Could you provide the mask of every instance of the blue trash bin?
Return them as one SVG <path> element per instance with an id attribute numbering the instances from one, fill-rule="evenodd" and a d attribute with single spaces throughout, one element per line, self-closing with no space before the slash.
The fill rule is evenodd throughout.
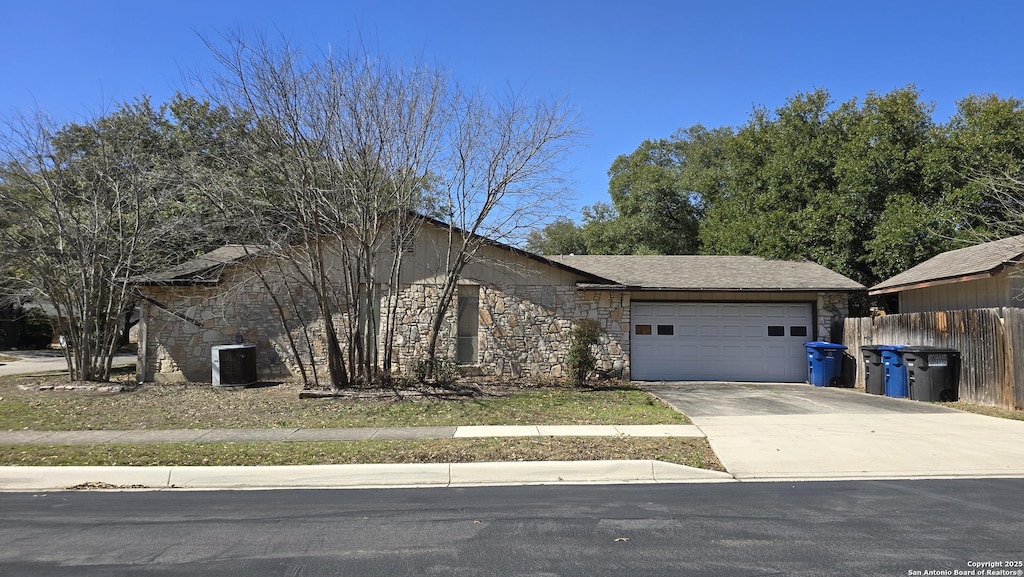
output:
<path id="1" fill-rule="evenodd" d="M 848 348 L 844 345 L 820 341 L 805 343 L 808 360 L 808 383 L 817 386 L 841 386 L 843 352 Z"/>
<path id="2" fill-rule="evenodd" d="M 903 398 L 908 397 L 907 369 L 901 351 L 905 345 L 893 345 L 881 347 L 882 362 L 884 367 L 884 392 L 886 397 Z"/>

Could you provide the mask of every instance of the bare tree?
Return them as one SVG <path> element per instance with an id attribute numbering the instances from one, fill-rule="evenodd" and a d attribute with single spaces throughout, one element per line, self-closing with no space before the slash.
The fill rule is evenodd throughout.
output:
<path id="1" fill-rule="evenodd" d="M 409 211 L 420 208 L 431 165 L 440 143 L 446 76 L 423 66 L 401 67 L 373 57 L 360 47 L 347 52 L 329 52 L 309 59 L 283 42 L 278 47 L 261 37 L 251 41 L 237 35 L 227 37 L 224 49 L 206 41 L 223 66 L 206 88 L 213 99 L 245 114 L 252 122 L 250 154 L 262 177 L 261 184 L 243 192 L 230 189 L 221 191 L 219 205 L 245 206 L 260 242 L 276 252 L 275 271 L 261 271 L 308 289 L 313 296 L 321 325 L 316 335 L 310 322 L 301 323 L 302 339 L 289 341 L 295 356 L 306 354 L 307 384 L 322 385 L 312 343 L 321 343 L 327 358 L 327 382 L 334 389 L 391 375 L 391 344 L 394 338 L 395 294 L 402 264 L 402 251 L 392 246 L 413 235 L 419 221 L 408 217 Z M 376 302 L 388 302 L 383 341 Z M 387 278 L 388 296 L 383 300 L 378 280 Z M 282 322 L 287 326 L 285 311 L 296 307 L 281 304 Z"/>
<path id="2" fill-rule="evenodd" d="M 108 380 L 125 313 L 134 301 L 128 278 L 168 264 L 166 244 L 173 246 L 189 226 L 178 209 L 183 184 L 170 162 L 172 146 L 164 107 L 154 109 L 144 98 L 91 121 L 58 126 L 43 114 L 23 115 L 8 120 L 0 137 L 0 204 L 7 213 L 9 223 L 0 228 L 0 258 L 5 260 L 23 284 L 55 306 L 72 380 Z"/>
<path id="3" fill-rule="evenodd" d="M 1024 233 L 1024 169 L 1014 172 L 1006 171 L 987 173 L 976 173 L 971 179 L 980 199 L 973 211 L 965 215 L 955 215 L 959 218 L 953 226 L 966 238 L 974 242 L 986 242 Z"/>
<path id="4" fill-rule="evenodd" d="M 515 241 L 540 222 L 562 212 L 563 184 L 559 168 L 580 132 L 564 101 L 528 102 L 514 93 L 497 98 L 461 90 L 444 71 L 415 63 L 406 67 L 371 55 L 362 44 L 346 51 L 332 50 L 309 59 L 283 41 L 275 45 L 262 36 L 251 41 L 238 34 L 227 36 L 225 49 L 207 41 L 223 68 L 206 86 L 211 98 L 252 118 L 252 158 L 264 181 L 242 196 L 227 189 L 218 202 L 225 204 L 244 202 L 263 245 L 280 248 L 279 255 L 289 265 L 276 272 L 309 289 L 317 303 L 322 328 L 298 341 L 319 342 L 326 352 L 329 384 L 334 388 L 391 374 L 403 244 L 416 235 L 420 219 L 409 213 L 431 209 L 448 228 L 440 303 L 435 311 L 428 352 L 434 358 L 438 334 L 466 265 L 477 257 L 485 238 Z M 312 383 L 320 384 L 316 363 L 308 356 Z M 374 307 L 378 302 L 388 303 L 383 315 Z M 380 284 L 389 294 L 378 294 Z"/>
<path id="5" fill-rule="evenodd" d="M 448 239 L 444 254 L 440 297 L 433 314 L 427 352 L 431 361 L 437 357 L 437 341 L 466 266 L 479 256 L 480 247 L 494 239 L 514 244 L 523 242 L 527 234 L 556 215 L 564 214 L 564 203 L 567 193 L 562 168 L 569 153 L 578 142 L 581 132 L 576 118 L 564 100 L 528 102 L 513 92 L 492 100 L 481 94 L 469 95 L 460 92 L 453 95 L 450 104 L 453 112 L 447 135 L 445 156 L 439 159 L 437 171 L 441 175 L 440 198 L 444 219 L 448 225 Z"/>

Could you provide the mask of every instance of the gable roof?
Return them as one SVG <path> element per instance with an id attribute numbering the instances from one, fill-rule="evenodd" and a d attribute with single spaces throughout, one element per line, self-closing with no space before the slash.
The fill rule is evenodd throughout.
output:
<path id="1" fill-rule="evenodd" d="M 693 291 L 862 291 L 864 286 L 823 266 L 807 261 L 790 261 L 768 260 L 759 257 L 749 256 L 671 255 L 666 256 L 646 255 L 567 255 L 550 258 L 629 286 L 643 289 Z"/>
<path id="2" fill-rule="evenodd" d="M 1008 265 L 1018 262 L 1024 255 L 1024 234 L 942 253 L 920 264 L 894 276 L 876 285 L 869 290 L 870 296 L 929 286 L 986 278 L 997 274 Z"/>
<path id="3" fill-rule="evenodd" d="M 216 285 L 220 280 L 220 274 L 226 266 L 237 263 L 262 252 L 263 248 L 258 245 L 228 244 L 162 272 L 128 279 L 137 286 L 176 285 Z M 601 284 L 615 284 L 614 280 L 599 275 L 593 272 L 579 269 L 567 264 L 467 231 L 456 226 L 450 226 L 442 221 L 425 215 L 410 213 L 412 217 L 417 218 L 430 225 L 443 229 L 450 229 L 457 234 L 471 235 L 481 240 L 485 244 L 585 278 L 591 282 Z"/>
<path id="4" fill-rule="evenodd" d="M 141 286 L 168 285 L 189 285 L 218 284 L 222 270 L 229 265 L 238 263 L 261 252 L 262 248 L 257 245 L 228 244 L 162 272 L 131 278 L 132 283 Z"/>
<path id="5" fill-rule="evenodd" d="M 596 283 L 616 284 L 611 278 L 603 277 L 591 271 L 580 269 L 550 257 L 531 252 L 479 234 L 473 233 L 454 225 L 449 224 L 439 219 L 426 215 L 410 212 L 412 216 L 441 229 L 451 229 L 455 234 L 470 235 L 481 240 L 485 244 L 520 255 L 540 263 L 582 276 L 588 277 Z"/>

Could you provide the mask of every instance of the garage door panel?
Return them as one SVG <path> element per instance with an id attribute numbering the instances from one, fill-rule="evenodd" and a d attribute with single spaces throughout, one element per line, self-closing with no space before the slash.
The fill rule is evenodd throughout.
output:
<path id="1" fill-rule="evenodd" d="M 649 303 L 634 302 L 632 306 L 633 325 L 643 324 L 651 326 L 651 335 L 637 335 L 634 329 L 631 347 L 631 368 L 634 379 L 641 380 L 735 380 L 801 382 L 806 380 L 804 342 L 809 340 L 810 328 L 813 324 L 812 307 L 809 303 L 658 303 L 651 307 Z M 672 328 L 658 330 L 659 325 Z"/>
<path id="2" fill-rule="evenodd" d="M 700 328 L 698 325 L 691 323 L 682 324 L 677 327 L 677 334 L 682 337 L 693 337 L 700 336 Z"/>
<path id="3" fill-rule="evenodd" d="M 744 333 L 744 327 L 736 326 L 722 326 L 721 329 L 721 336 L 729 338 L 739 338 L 743 337 Z"/>
<path id="4" fill-rule="evenodd" d="M 721 336 L 722 331 L 722 327 L 717 325 L 701 325 L 700 328 L 700 335 L 704 337 L 717 337 Z"/>

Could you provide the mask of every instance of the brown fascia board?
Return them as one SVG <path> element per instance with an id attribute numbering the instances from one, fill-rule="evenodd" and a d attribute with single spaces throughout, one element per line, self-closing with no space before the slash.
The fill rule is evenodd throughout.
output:
<path id="1" fill-rule="evenodd" d="M 624 290 L 650 292 L 665 292 L 702 293 L 712 292 L 733 293 L 751 293 L 762 292 L 766 293 L 785 292 L 818 292 L 851 293 L 861 292 L 866 289 L 840 288 L 817 288 L 813 287 L 803 288 L 718 288 L 711 287 L 703 288 L 655 287 L 629 285 L 577 283 L 577 290 Z"/>
<path id="2" fill-rule="evenodd" d="M 134 286 L 143 287 L 178 286 L 217 286 L 220 282 L 219 278 L 215 280 L 209 279 L 185 279 L 153 280 L 138 281 L 130 283 Z"/>
<path id="3" fill-rule="evenodd" d="M 991 271 L 982 273 L 957 277 L 951 277 L 901 285 L 879 289 L 873 289 L 868 291 L 869 296 L 888 294 L 910 290 L 921 289 L 948 284 L 978 280 L 989 278 L 997 274 L 1005 267 L 1001 265 Z"/>

